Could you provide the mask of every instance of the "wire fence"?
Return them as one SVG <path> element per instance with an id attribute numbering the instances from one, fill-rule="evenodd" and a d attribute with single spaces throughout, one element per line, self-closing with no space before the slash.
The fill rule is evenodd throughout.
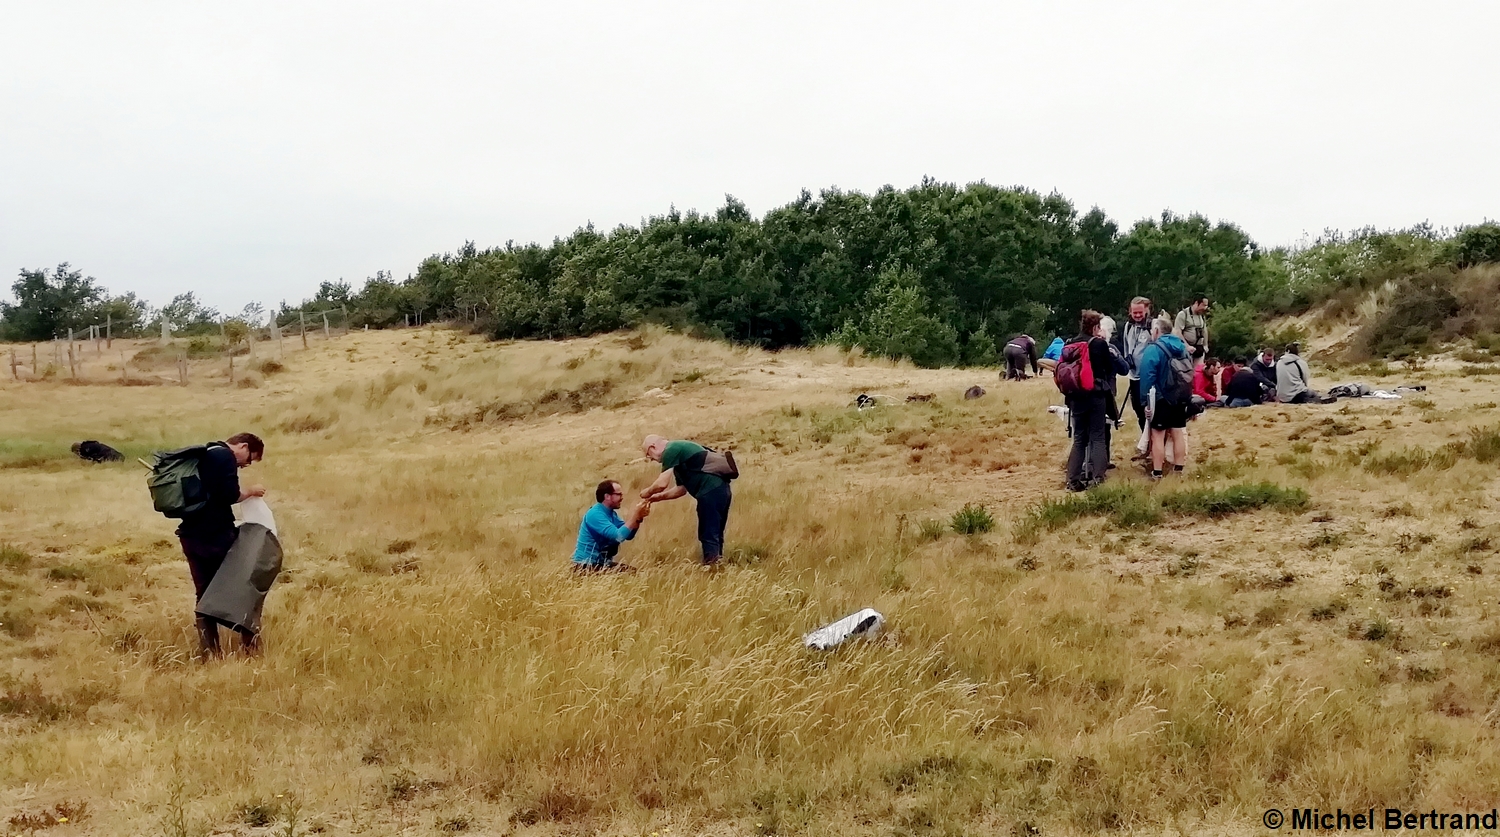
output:
<path id="1" fill-rule="evenodd" d="M 172 382 L 160 373 L 175 366 L 176 383 L 187 385 L 194 362 L 212 364 L 208 375 L 220 374 L 213 367 L 223 362 L 222 372 L 231 386 L 243 380 L 249 367 L 261 361 L 285 356 L 289 340 L 293 349 L 308 349 L 310 339 L 330 340 L 354 330 L 346 305 L 313 311 L 306 310 L 273 312 L 263 325 L 249 326 L 241 320 L 227 318 L 219 321 L 216 335 L 196 323 L 189 334 L 175 334 L 165 319 L 150 328 L 160 328 L 159 336 L 126 336 L 119 333 L 111 317 L 101 323 L 73 328 L 50 341 L 11 345 L 5 358 L 14 382 L 33 382 L 62 379 L 77 383 L 157 384 Z M 116 340 L 129 341 L 118 350 L 118 364 L 114 364 Z M 132 377 L 132 366 L 136 372 L 153 372 L 150 377 Z M 100 367 L 111 374 L 99 376 Z"/>

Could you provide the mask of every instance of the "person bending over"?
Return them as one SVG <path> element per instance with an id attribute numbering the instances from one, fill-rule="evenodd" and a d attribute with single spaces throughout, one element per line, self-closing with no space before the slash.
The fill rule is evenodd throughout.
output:
<path id="1" fill-rule="evenodd" d="M 650 514 L 650 503 L 643 500 L 630 511 L 628 518 L 623 519 L 617 514 L 623 503 L 623 491 L 620 483 L 606 479 L 595 488 L 596 504 L 585 513 L 580 526 L 576 548 L 572 559 L 574 572 L 582 573 L 605 572 L 635 572 L 634 567 L 614 560 L 622 543 L 635 537 L 642 522 Z"/>
<path id="2" fill-rule="evenodd" d="M 642 449 L 646 457 L 662 465 L 661 476 L 640 494 L 642 499 L 653 503 L 680 498 L 686 494 L 692 496 L 697 503 L 698 535 L 702 551 L 702 564 L 706 567 L 716 566 L 723 556 L 725 530 L 732 499 L 730 483 L 722 477 L 704 472 L 702 468 L 707 450 L 699 444 L 684 440 L 670 441 L 658 435 L 649 435 L 643 440 Z"/>
<path id="3" fill-rule="evenodd" d="M 1038 356 L 1038 348 L 1036 340 L 1024 333 L 1010 339 L 1006 344 L 1003 351 L 1006 366 L 1005 373 L 1005 380 L 1023 380 L 1027 378 L 1025 371 L 1028 360 L 1029 361 L 1033 375 L 1039 375 Z"/>
<path id="4" fill-rule="evenodd" d="M 202 509 L 184 516 L 176 531 L 188 564 L 195 590 L 195 602 L 200 600 L 238 537 L 232 506 L 252 497 L 264 497 L 265 489 L 257 484 L 241 490 L 237 470 L 263 460 L 265 443 L 253 433 L 239 433 L 222 442 L 209 442 L 199 462 L 199 475 L 208 498 Z M 199 635 L 201 656 L 208 658 L 220 655 L 219 623 L 207 617 L 194 616 Z M 253 651 L 259 647 L 256 635 L 241 633 L 241 643 L 246 650 Z"/>

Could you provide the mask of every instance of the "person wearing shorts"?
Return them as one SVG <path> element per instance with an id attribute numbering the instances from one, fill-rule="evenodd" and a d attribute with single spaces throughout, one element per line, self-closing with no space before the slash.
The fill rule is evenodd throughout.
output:
<path id="1" fill-rule="evenodd" d="M 1186 425 L 1190 417 L 1191 403 L 1173 403 L 1165 397 L 1174 374 L 1170 361 L 1188 357 L 1189 351 L 1182 339 L 1172 334 L 1172 322 L 1163 318 L 1155 321 L 1152 328 L 1153 340 L 1143 351 L 1141 361 L 1141 391 L 1147 404 L 1147 418 L 1151 431 L 1151 480 L 1162 479 L 1165 462 L 1165 443 L 1171 442 L 1173 472 L 1183 472 L 1186 460 Z"/>

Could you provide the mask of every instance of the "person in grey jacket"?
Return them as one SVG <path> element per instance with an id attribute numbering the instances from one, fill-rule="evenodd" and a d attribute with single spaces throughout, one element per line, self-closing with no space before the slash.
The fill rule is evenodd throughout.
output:
<path id="1" fill-rule="evenodd" d="M 1287 345 L 1284 354 L 1276 361 L 1277 384 L 1277 397 L 1279 402 L 1292 404 L 1309 403 L 1326 403 L 1332 399 L 1310 388 L 1310 371 L 1306 362 L 1300 356 L 1300 344 L 1294 342 Z"/>
<path id="2" fill-rule="evenodd" d="M 1138 296 L 1130 301 L 1127 317 L 1112 339 L 1112 344 L 1128 366 L 1128 399 L 1137 418 L 1139 430 L 1144 430 L 1147 424 L 1145 403 L 1140 392 L 1140 377 L 1139 362 L 1146 345 L 1151 342 L 1151 300 L 1142 296 Z"/>

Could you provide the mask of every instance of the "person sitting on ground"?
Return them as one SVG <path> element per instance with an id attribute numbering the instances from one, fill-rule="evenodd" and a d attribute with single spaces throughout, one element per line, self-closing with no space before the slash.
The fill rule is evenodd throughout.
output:
<path id="1" fill-rule="evenodd" d="M 1176 397 L 1178 373 L 1173 369 L 1173 360 L 1182 361 L 1190 357 L 1188 349 L 1184 342 L 1172 333 L 1173 323 L 1163 317 L 1153 323 L 1153 341 L 1142 354 L 1141 369 L 1141 389 L 1148 406 L 1148 420 L 1151 428 L 1150 451 L 1152 468 L 1151 480 L 1162 479 L 1165 456 L 1165 445 L 1170 441 L 1173 451 L 1173 471 L 1182 472 L 1186 461 L 1186 427 L 1192 405 L 1190 394 L 1180 398 Z"/>
<path id="2" fill-rule="evenodd" d="M 1195 406 L 1202 407 L 1215 407 L 1222 406 L 1221 395 L 1219 389 L 1219 375 L 1222 365 L 1218 358 L 1209 358 L 1196 364 L 1193 381 L 1193 393 Z"/>
<path id="3" fill-rule="evenodd" d="M 195 603 L 201 599 L 239 535 L 232 506 L 252 497 L 264 497 L 265 487 L 255 485 L 241 489 L 237 471 L 264 459 L 264 443 L 257 435 L 241 432 L 222 442 L 209 442 L 199 462 L 198 473 L 207 497 L 203 508 L 183 516 L 176 532 L 187 560 L 195 592 Z M 199 636 L 201 656 L 206 659 L 220 655 L 219 623 L 209 617 L 194 615 Z M 241 633 L 241 646 L 252 653 L 259 647 L 257 635 Z"/>
<path id="4" fill-rule="evenodd" d="M 1273 396 L 1278 386 L 1278 378 L 1276 368 L 1276 357 L 1273 349 L 1267 347 L 1262 349 L 1259 355 L 1250 365 L 1250 369 L 1270 392 Z"/>
<path id="5" fill-rule="evenodd" d="M 1060 358 L 1065 343 L 1062 337 L 1056 337 L 1049 345 L 1038 362 L 1041 368 L 1054 372 L 1058 361 Z"/>
<path id="6" fill-rule="evenodd" d="M 1007 341 L 1003 351 L 1005 362 L 1004 380 L 1025 380 L 1028 376 L 1024 373 L 1028 359 L 1034 376 L 1039 374 L 1037 341 L 1028 335 L 1020 334 Z"/>
<path id="7" fill-rule="evenodd" d="M 643 440 L 642 449 L 647 458 L 662 464 L 661 476 L 640 494 L 642 499 L 653 503 L 681 498 L 685 493 L 691 495 L 697 502 L 698 536 L 702 551 L 702 564 L 706 567 L 716 566 L 723 555 L 725 529 L 732 501 L 730 483 L 722 477 L 701 470 L 707 450 L 699 444 L 686 440 L 670 441 L 659 435 L 649 435 Z"/>
<path id="8" fill-rule="evenodd" d="M 1246 359 L 1240 359 L 1238 363 L 1240 367 L 1225 388 L 1225 397 L 1229 408 L 1241 408 L 1263 404 L 1266 392 L 1265 384 L 1261 379 L 1249 366 Z"/>
<path id="9" fill-rule="evenodd" d="M 1224 360 L 1217 378 L 1219 384 L 1218 389 L 1221 401 L 1224 401 L 1227 394 L 1228 386 L 1235 374 L 1243 364 L 1242 358 L 1230 358 Z"/>
<path id="10" fill-rule="evenodd" d="M 587 511 L 582 520 L 572 561 L 574 571 L 582 573 L 601 572 L 635 572 L 634 567 L 614 561 L 621 543 L 634 538 L 642 522 L 650 514 L 650 503 L 643 500 L 632 509 L 628 518 L 622 520 L 618 513 L 623 503 L 623 489 L 619 482 L 606 479 L 595 488 L 596 504 Z"/>
<path id="11" fill-rule="evenodd" d="M 1328 403 L 1333 400 L 1327 396 L 1310 388 L 1310 371 L 1306 362 L 1300 356 L 1300 343 L 1293 342 L 1287 345 L 1282 356 L 1276 363 L 1277 382 L 1277 400 L 1282 403 L 1293 404 L 1316 403 Z"/>

